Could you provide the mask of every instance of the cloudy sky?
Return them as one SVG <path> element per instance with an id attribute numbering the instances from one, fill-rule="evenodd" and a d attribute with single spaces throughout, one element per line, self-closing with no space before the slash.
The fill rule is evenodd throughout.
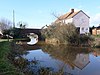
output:
<path id="1" fill-rule="evenodd" d="M 31 28 L 40 28 L 45 25 L 48 24 L 49 24 L 56 20 L 56 18 L 51 14 L 54 13 L 58 16 L 59 16 L 66 13 L 67 12 L 71 9 L 74 8 L 76 10 L 83 10 L 86 14 L 90 16 L 90 26 L 98 26 L 100 23 L 100 0 L 0 0 L 0 19 L 5 18 L 11 21 L 12 21 L 13 18 L 12 17 L 13 9 L 15 12 L 15 20 L 16 24 L 20 21 L 26 22 L 28 23 L 28 27 Z"/>

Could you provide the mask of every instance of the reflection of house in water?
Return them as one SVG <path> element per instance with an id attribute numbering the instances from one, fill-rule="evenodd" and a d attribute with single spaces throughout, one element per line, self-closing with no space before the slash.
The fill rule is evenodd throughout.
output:
<path id="1" fill-rule="evenodd" d="M 50 56 L 51 56 L 56 59 L 62 61 L 63 61 L 64 64 L 68 65 L 68 67 L 74 70 L 75 68 L 76 67 L 82 70 L 84 68 L 90 63 L 89 58 L 89 53 L 88 55 L 89 51 L 89 50 L 85 48 L 86 49 L 81 48 L 69 47 L 67 47 L 63 45 L 63 47 L 61 46 L 62 47 L 58 46 L 60 47 L 49 46 L 45 46 L 45 48 L 43 48 L 43 52 L 44 51 L 50 54 Z"/>
<path id="2" fill-rule="evenodd" d="M 89 54 L 77 54 L 76 58 L 74 62 L 75 66 L 82 70 L 82 69 L 88 65 L 90 63 L 89 58 Z"/>

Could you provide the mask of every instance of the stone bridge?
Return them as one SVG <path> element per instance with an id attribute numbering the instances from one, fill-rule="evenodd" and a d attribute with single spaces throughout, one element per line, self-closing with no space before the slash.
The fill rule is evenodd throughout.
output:
<path id="1" fill-rule="evenodd" d="M 38 40 L 42 40 L 41 33 L 41 29 L 31 29 L 25 28 L 27 29 L 22 29 L 18 28 L 19 31 L 20 29 L 20 34 L 27 35 L 30 33 L 34 33 L 38 35 Z"/>

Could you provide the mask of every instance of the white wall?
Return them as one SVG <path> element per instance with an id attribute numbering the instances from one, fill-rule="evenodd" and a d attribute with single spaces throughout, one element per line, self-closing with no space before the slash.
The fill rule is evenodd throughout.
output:
<path id="1" fill-rule="evenodd" d="M 66 25 L 68 23 L 72 23 L 73 22 L 73 18 L 65 20 Z"/>
<path id="2" fill-rule="evenodd" d="M 80 12 L 73 17 L 74 18 L 69 19 L 61 20 L 61 22 L 65 22 L 66 24 L 69 23 L 73 23 L 76 27 L 80 27 L 80 34 L 90 33 L 89 32 L 89 17 L 85 15 L 81 10 Z M 60 21 L 59 20 L 59 22 L 60 22 Z"/>
<path id="3" fill-rule="evenodd" d="M 73 23 L 76 27 L 80 27 L 80 34 L 89 33 L 89 17 L 87 17 L 84 13 L 80 11 L 78 14 L 73 17 Z"/>

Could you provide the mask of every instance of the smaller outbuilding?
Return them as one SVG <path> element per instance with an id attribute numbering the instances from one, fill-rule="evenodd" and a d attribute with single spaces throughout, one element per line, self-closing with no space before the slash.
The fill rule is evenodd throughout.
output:
<path id="1" fill-rule="evenodd" d="M 100 35 L 100 24 L 98 27 L 94 27 L 92 30 L 92 35 Z"/>

